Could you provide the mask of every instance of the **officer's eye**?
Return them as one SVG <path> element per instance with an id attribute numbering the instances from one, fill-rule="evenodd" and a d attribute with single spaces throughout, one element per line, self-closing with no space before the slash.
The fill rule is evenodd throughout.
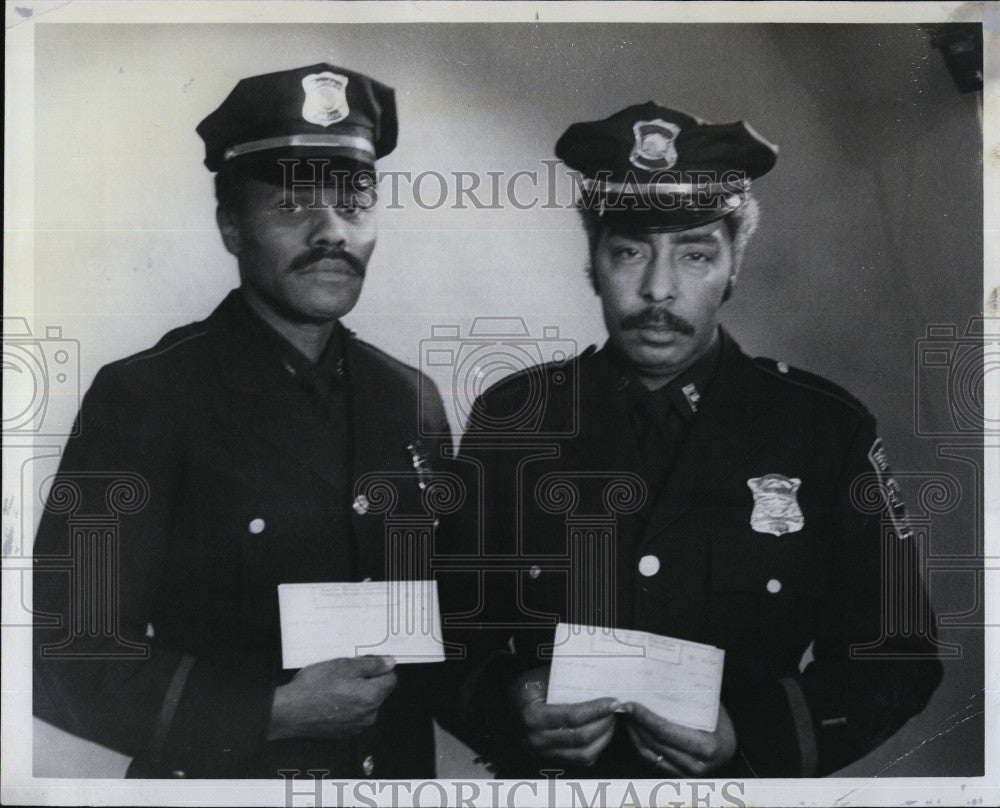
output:
<path id="1" fill-rule="evenodd" d="M 636 247 L 628 245 L 622 245 L 612 248 L 611 253 L 612 257 L 617 260 L 633 260 L 638 258 L 642 255 L 642 251 Z"/>
<path id="2" fill-rule="evenodd" d="M 688 262 L 698 264 L 710 262 L 714 260 L 715 256 L 715 252 L 697 249 L 692 249 L 684 253 L 684 259 Z"/>
<path id="3" fill-rule="evenodd" d="M 366 209 L 362 206 L 352 202 L 337 206 L 337 210 L 340 216 L 348 220 L 354 220 L 359 218 L 364 214 Z"/>

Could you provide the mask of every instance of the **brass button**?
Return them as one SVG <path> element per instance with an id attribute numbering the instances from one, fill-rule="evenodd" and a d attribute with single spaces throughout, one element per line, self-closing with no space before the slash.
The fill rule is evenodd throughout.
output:
<path id="1" fill-rule="evenodd" d="M 375 769 L 375 758 L 371 755 L 367 755 L 362 762 L 362 767 L 363 773 L 367 776 L 371 776 Z"/>
<path id="2" fill-rule="evenodd" d="M 789 367 L 787 363 L 780 360 L 777 364 L 777 369 L 779 373 L 783 374 L 787 374 L 789 371 Z"/>
<path id="3" fill-rule="evenodd" d="M 266 524 L 264 519 L 258 517 L 251 520 L 248 526 L 250 533 L 255 534 L 259 534 L 264 531 Z"/>
<path id="4" fill-rule="evenodd" d="M 186 772 L 182 770 L 178 769 L 171 772 L 171 777 L 181 779 L 186 778 Z"/>
<path id="5" fill-rule="evenodd" d="M 531 567 L 528 572 L 529 577 L 534 580 L 539 578 L 541 574 L 541 570 L 539 566 L 536 565 Z"/>
<path id="6" fill-rule="evenodd" d="M 766 588 L 768 592 L 772 594 L 776 594 L 780 592 L 783 586 L 781 580 L 771 578 L 766 584 Z"/>
<path id="7" fill-rule="evenodd" d="M 364 515 L 368 512 L 370 505 L 368 498 L 363 494 L 359 494 L 354 500 L 352 506 L 355 512 L 359 515 Z"/>

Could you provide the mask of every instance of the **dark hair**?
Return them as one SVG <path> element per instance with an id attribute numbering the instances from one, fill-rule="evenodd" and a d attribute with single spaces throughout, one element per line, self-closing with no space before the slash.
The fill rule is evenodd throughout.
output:
<path id="1" fill-rule="evenodd" d="M 242 209 L 246 198 L 246 189 L 247 175 L 241 171 L 235 170 L 224 165 L 215 176 L 214 181 L 216 199 L 219 207 L 237 212 Z"/>
<path id="2" fill-rule="evenodd" d="M 734 266 L 738 267 L 742 260 L 747 244 L 758 227 L 760 215 L 759 205 L 756 199 L 750 192 L 746 192 L 744 205 L 726 216 L 722 220 L 732 241 L 733 249 Z M 575 206 L 580 216 L 588 239 L 589 257 L 587 268 L 588 277 L 595 292 L 599 291 L 593 259 L 600 237 L 608 227 L 607 222 L 591 207 L 578 200 Z"/>

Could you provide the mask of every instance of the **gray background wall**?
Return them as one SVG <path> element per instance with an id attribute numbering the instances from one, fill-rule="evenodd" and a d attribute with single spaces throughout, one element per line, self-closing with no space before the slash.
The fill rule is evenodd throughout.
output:
<path id="1" fill-rule="evenodd" d="M 379 166 L 386 171 L 543 171 L 557 137 L 573 121 L 606 116 L 627 104 L 653 99 L 715 121 L 744 119 L 782 148 L 777 169 L 756 185 L 764 216 L 725 320 L 749 353 L 768 355 L 826 376 L 850 389 L 874 411 L 897 471 L 953 476 L 960 483 L 960 502 L 930 519 L 932 557 L 953 556 L 961 569 L 931 574 L 932 597 L 940 615 L 957 615 L 938 634 L 960 649 L 930 707 L 887 744 L 844 774 L 971 775 L 982 772 L 982 630 L 974 571 L 979 532 L 981 451 L 947 449 L 961 440 L 916 435 L 915 423 L 948 424 L 952 410 L 940 368 L 920 368 L 913 357 L 929 324 L 950 324 L 961 334 L 983 305 L 982 159 L 976 95 L 959 95 L 925 32 L 910 25 L 398 25 L 86 26 L 36 25 L 35 136 L 35 326 L 61 325 L 65 336 L 80 340 L 83 390 L 103 363 L 151 345 L 166 329 L 206 315 L 238 278 L 215 230 L 212 185 L 194 127 L 242 77 L 326 60 L 370 74 L 398 89 L 400 147 Z M 534 335 L 552 325 L 581 348 L 605 338 L 598 307 L 583 275 L 586 243 L 570 210 L 453 210 L 454 197 L 433 211 L 410 204 L 380 213 L 381 235 L 359 307 L 345 320 L 363 337 L 416 366 L 433 325 L 459 325 L 464 335 L 477 315 L 522 316 Z M 124 771 L 123 760 L 36 723 L 36 774 L 107 776 Z M 473 774 L 470 755 L 442 739 L 442 776 Z M 448 368 L 429 369 L 447 400 L 455 388 Z M 902 476 L 914 511 L 921 514 L 917 478 Z M 71 419 L 76 402 L 68 395 L 51 403 Z"/>

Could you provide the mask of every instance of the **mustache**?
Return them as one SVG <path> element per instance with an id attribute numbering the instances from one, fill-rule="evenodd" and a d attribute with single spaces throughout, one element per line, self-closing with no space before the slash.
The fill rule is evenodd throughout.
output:
<path id="1" fill-rule="evenodd" d="M 649 307 L 637 313 L 624 316 L 620 321 L 620 325 L 623 330 L 634 330 L 649 327 L 668 328 L 684 335 L 692 335 L 696 332 L 694 325 L 682 317 L 664 308 Z"/>
<path id="2" fill-rule="evenodd" d="M 345 261 L 359 277 L 365 277 L 365 267 L 363 263 L 358 257 L 346 250 L 316 247 L 293 260 L 289 269 L 294 272 L 304 269 L 314 263 L 324 259 Z"/>

